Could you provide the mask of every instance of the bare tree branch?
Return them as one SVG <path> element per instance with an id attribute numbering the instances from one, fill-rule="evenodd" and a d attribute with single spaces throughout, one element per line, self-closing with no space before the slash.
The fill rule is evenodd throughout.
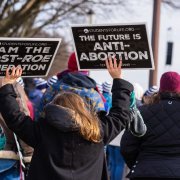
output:
<path id="1" fill-rule="evenodd" d="M 17 36 L 21 37 L 26 36 L 30 37 L 41 31 L 44 28 L 49 26 L 50 27 L 55 24 L 62 24 L 62 20 L 66 19 L 68 17 L 72 18 L 80 16 L 85 16 L 88 10 L 98 6 L 102 8 L 107 7 L 111 10 L 111 6 L 116 5 L 123 5 L 125 1 L 121 0 L 111 0 L 111 2 L 108 0 L 78 0 L 74 1 L 70 0 L 22 0 L 24 1 L 18 0 L 0 0 L 0 6 L 1 4 L 0 11 L 2 12 L 0 16 L 0 36 Z"/>
<path id="2" fill-rule="evenodd" d="M 21 9 L 15 12 L 14 12 L 7 17 L 3 19 L 0 21 L 0 25 L 1 29 L 0 30 L 0 34 L 2 34 L 6 32 L 10 29 L 13 28 L 14 24 L 15 26 L 18 25 L 19 25 L 24 22 L 29 18 L 27 17 L 31 15 L 31 11 L 35 9 L 40 8 L 40 7 L 43 3 L 47 3 L 49 1 L 47 0 L 30 0 L 32 1 L 27 1 L 21 8 Z"/>

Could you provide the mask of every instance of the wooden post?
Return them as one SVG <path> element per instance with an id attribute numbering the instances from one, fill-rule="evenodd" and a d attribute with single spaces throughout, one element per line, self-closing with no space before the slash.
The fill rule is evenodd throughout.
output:
<path id="1" fill-rule="evenodd" d="M 159 35 L 160 19 L 160 14 L 161 0 L 154 0 L 153 18 L 152 31 L 152 48 L 154 59 L 155 70 L 150 70 L 149 79 L 149 87 L 155 85 L 157 85 L 158 67 L 158 58 L 159 42 Z"/>

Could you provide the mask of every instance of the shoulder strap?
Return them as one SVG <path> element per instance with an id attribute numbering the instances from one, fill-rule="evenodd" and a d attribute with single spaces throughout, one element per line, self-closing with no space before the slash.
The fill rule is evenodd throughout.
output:
<path id="1" fill-rule="evenodd" d="M 18 152 L 20 164 L 20 180 L 25 180 L 24 173 L 23 174 L 23 169 L 25 169 L 26 168 L 24 163 L 24 159 L 20 148 L 19 142 L 18 142 L 16 134 L 14 132 L 14 137 L 16 144 Z"/>

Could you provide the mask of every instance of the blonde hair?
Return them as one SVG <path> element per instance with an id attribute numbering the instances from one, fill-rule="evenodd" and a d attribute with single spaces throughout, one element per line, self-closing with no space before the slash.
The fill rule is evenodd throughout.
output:
<path id="1" fill-rule="evenodd" d="M 59 105 L 66 108 L 69 108 L 74 113 L 71 113 L 75 122 L 75 123 L 79 128 L 80 133 L 84 139 L 85 139 L 92 142 L 97 143 L 101 141 L 100 125 L 99 120 L 95 112 L 88 109 L 87 106 L 82 98 L 78 95 L 74 93 L 69 92 L 66 92 L 59 94 L 54 98 L 53 103 L 57 105 Z"/>

